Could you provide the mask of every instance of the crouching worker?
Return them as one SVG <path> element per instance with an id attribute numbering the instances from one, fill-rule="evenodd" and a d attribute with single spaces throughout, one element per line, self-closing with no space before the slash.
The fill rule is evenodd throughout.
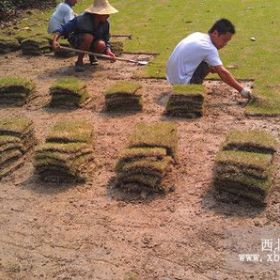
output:
<path id="1" fill-rule="evenodd" d="M 111 56 L 113 62 L 115 56 L 113 52 L 111 51 L 109 42 L 110 36 L 109 31 L 110 27 L 108 19 L 111 14 L 118 12 L 116 9 L 109 4 L 108 0 L 94 0 L 94 4 L 87 8 L 83 14 L 76 17 L 72 20 L 57 30 L 53 38 L 53 46 L 54 50 L 58 49 L 60 48 L 59 41 L 60 36 L 66 36 L 73 47 L 77 49 L 99 53 L 105 54 Z M 82 53 L 78 55 L 77 63 L 76 61 L 75 66 L 75 71 L 80 72 L 85 71 L 84 61 L 84 54 Z M 90 63 L 93 65 L 99 64 L 95 56 L 90 56 Z"/>
<path id="2" fill-rule="evenodd" d="M 227 44 L 235 33 L 235 27 L 228 19 L 221 19 L 214 23 L 214 24 L 208 32 L 208 34 L 197 32 L 190 35 L 183 39 L 174 49 L 167 63 L 167 80 L 172 84 L 201 84 L 209 72 L 218 74 L 223 81 L 235 89 L 245 98 L 251 99 L 252 95 L 250 89 L 243 87 L 223 65 L 219 55 L 218 50 L 227 45 Z"/>

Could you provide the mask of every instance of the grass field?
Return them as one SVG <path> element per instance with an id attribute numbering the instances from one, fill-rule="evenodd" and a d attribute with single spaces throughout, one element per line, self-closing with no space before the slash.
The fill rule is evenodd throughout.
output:
<path id="1" fill-rule="evenodd" d="M 280 114 L 280 100 L 278 92 L 280 87 L 277 68 L 278 64 L 277 55 L 280 51 L 280 45 L 275 40 L 278 34 L 280 8 L 278 0 L 263 1 L 259 0 L 245 0 L 241 1 L 227 0 L 210 0 L 206 1 L 188 0 L 155 0 L 135 1 L 113 0 L 109 1 L 121 12 L 110 17 L 112 34 L 132 34 L 132 40 L 126 40 L 125 51 L 130 52 L 155 52 L 159 54 L 153 62 L 146 69 L 144 75 L 148 77 L 157 77 L 161 78 L 165 76 L 165 67 L 168 57 L 175 46 L 182 38 L 195 31 L 207 32 L 214 21 L 222 17 L 230 19 L 236 26 L 237 33 L 227 47 L 220 51 L 221 57 L 225 66 L 232 65 L 237 66 L 230 71 L 238 78 L 256 80 L 255 92 L 263 97 L 263 99 L 248 106 L 247 112 L 254 114 Z M 46 25 L 42 25 L 42 21 L 47 22 L 52 11 L 34 13 L 29 19 L 22 20 L 21 27 L 31 26 L 32 32 L 46 31 Z M 81 0 L 74 8 L 76 12 L 81 12 L 92 3 L 92 0 Z M 256 37 L 255 41 L 251 41 L 250 37 Z"/>

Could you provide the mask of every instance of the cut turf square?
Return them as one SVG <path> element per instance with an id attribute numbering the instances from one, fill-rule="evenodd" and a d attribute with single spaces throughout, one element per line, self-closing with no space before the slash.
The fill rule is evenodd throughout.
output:
<path id="1" fill-rule="evenodd" d="M 130 138 L 129 147 L 152 147 L 165 148 L 169 156 L 176 157 L 177 145 L 178 141 L 177 130 L 176 125 L 171 123 L 154 123 L 148 124 L 142 123 L 137 125 L 133 134 Z"/>
<path id="2" fill-rule="evenodd" d="M 0 179 L 14 171 L 21 166 L 24 162 L 23 158 L 26 152 L 33 146 L 35 142 L 33 128 L 33 122 L 29 119 L 23 116 L 9 116 L 0 119 Z"/>
<path id="3" fill-rule="evenodd" d="M 49 41 L 49 39 L 44 37 L 35 37 L 31 38 L 22 39 L 21 44 L 22 53 L 25 55 L 36 56 L 41 55 L 45 53 L 50 53 L 51 51 L 51 47 Z"/>
<path id="4" fill-rule="evenodd" d="M 233 130 L 228 135 L 222 147 L 223 150 L 218 154 L 215 161 L 214 176 L 214 184 L 219 191 L 223 191 L 250 199 L 262 204 L 266 204 L 266 199 L 272 188 L 273 169 L 273 155 L 276 151 L 278 143 L 274 137 L 262 130 L 247 130 L 241 131 Z"/>
<path id="5" fill-rule="evenodd" d="M 36 149 L 33 163 L 36 171 L 40 176 L 40 178 L 46 181 L 52 181 L 53 177 L 62 181 L 67 180 L 84 181 L 88 179 L 88 175 L 89 168 L 93 169 L 94 165 L 93 142 L 93 129 L 90 123 L 84 120 L 80 120 L 78 121 L 62 121 L 55 124 L 50 131 L 44 144 L 42 144 Z"/>
<path id="6" fill-rule="evenodd" d="M 7 105 L 13 105 L 20 106 L 26 103 L 31 96 L 35 88 L 35 86 L 33 82 L 28 79 L 20 77 L 2 77 L 4 78 L 0 78 L 0 104 Z"/>
<path id="7" fill-rule="evenodd" d="M 223 145 L 223 150 L 234 150 L 247 151 L 263 153 L 268 153 L 272 154 L 275 153 L 278 145 L 278 143 L 276 139 L 264 130 L 255 129 L 253 130 L 235 130 L 229 133 L 229 134 L 226 138 L 225 142 Z"/>
<path id="8" fill-rule="evenodd" d="M 170 97 L 166 106 L 165 114 L 176 117 L 182 117 L 186 118 L 201 117 L 203 114 L 204 90 L 202 85 L 174 85 L 173 88 L 172 93 Z"/>
<path id="9" fill-rule="evenodd" d="M 140 84 L 130 81 L 123 81 L 117 83 L 106 91 L 105 94 L 105 110 L 109 112 L 118 112 L 137 111 L 141 111 L 142 109 L 142 97 L 138 94 L 137 93 L 141 86 Z"/>
<path id="10" fill-rule="evenodd" d="M 162 184 L 163 180 L 167 177 L 168 173 L 172 168 L 171 166 L 174 162 L 174 157 L 176 156 L 177 138 L 177 131 L 175 125 L 168 123 L 156 123 L 152 124 L 141 124 L 137 125 L 135 130 L 130 139 L 129 147 L 123 150 L 120 154 L 120 156 L 115 168 L 117 174 L 117 181 L 116 186 L 121 189 L 132 192 L 140 192 L 144 190 L 150 192 L 166 192 L 170 190 L 170 186 Z"/>
<path id="11" fill-rule="evenodd" d="M 78 107 L 82 105 L 90 96 L 87 91 L 86 83 L 76 78 L 64 78 L 59 80 L 58 80 L 50 87 L 50 91 L 51 99 L 50 106 L 56 106 L 60 107 L 61 106 L 65 107 L 70 106 L 70 107 L 74 106 Z"/>

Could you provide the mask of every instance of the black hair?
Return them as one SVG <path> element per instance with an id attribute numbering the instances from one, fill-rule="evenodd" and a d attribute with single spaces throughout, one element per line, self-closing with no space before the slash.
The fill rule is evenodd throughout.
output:
<path id="1" fill-rule="evenodd" d="M 235 26 L 227 19 L 222 18 L 215 22 L 213 26 L 212 26 L 208 32 L 209 33 L 214 33 L 212 32 L 216 31 L 220 34 L 219 35 L 227 33 L 235 34 Z"/>

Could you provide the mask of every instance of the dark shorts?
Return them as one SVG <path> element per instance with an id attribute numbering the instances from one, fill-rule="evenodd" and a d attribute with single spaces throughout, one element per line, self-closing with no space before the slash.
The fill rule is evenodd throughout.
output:
<path id="1" fill-rule="evenodd" d="M 77 33 L 79 34 L 74 33 L 72 34 L 70 34 L 68 38 L 69 43 L 70 43 L 73 48 L 79 49 L 80 46 L 83 40 L 83 38 L 85 34 L 86 33 Z M 98 40 L 94 40 L 91 45 L 90 50 L 93 51 L 95 50 L 95 47 Z"/>
<path id="2" fill-rule="evenodd" d="M 204 61 L 200 63 L 196 69 L 190 81 L 190 84 L 202 84 L 205 78 L 209 72 L 209 65 L 205 62 Z"/>

